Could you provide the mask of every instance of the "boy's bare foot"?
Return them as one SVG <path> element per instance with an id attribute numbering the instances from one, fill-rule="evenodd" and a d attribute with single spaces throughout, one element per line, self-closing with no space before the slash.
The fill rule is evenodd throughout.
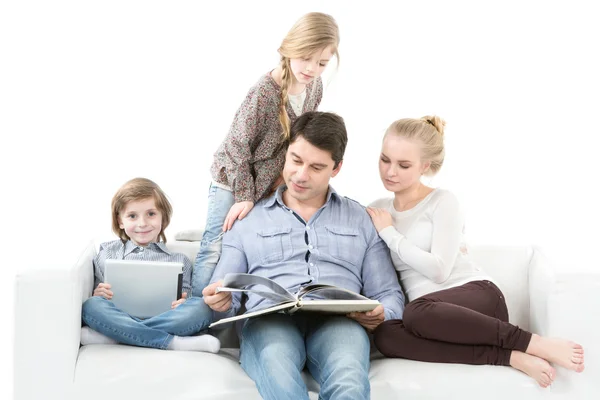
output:
<path id="1" fill-rule="evenodd" d="M 529 345 L 526 351 L 529 354 L 539 357 L 563 367 L 577 372 L 581 372 L 585 369 L 584 362 L 584 351 L 582 346 L 574 342 L 558 338 L 548 338 L 533 334 Z"/>
<path id="2" fill-rule="evenodd" d="M 515 368 L 525 373 L 537 381 L 541 387 L 545 388 L 552 384 L 555 376 L 555 369 L 545 360 L 535 356 L 518 351 L 511 351 L 510 364 L 513 368 Z"/>

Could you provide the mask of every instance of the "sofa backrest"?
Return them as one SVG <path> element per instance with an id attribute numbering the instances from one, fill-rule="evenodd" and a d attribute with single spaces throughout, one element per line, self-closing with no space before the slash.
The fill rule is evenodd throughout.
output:
<path id="1" fill-rule="evenodd" d="M 171 251 L 178 252 L 185 254 L 194 265 L 195 259 L 200 247 L 200 241 L 182 241 L 176 240 L 169 238 L 167 242 L 167 246 Z"/>
<path id="2" fill-rule="evenodd" d="M 484 271 L 491 276 L 504 294 L 508 309 L 510 322 L 525 330 L 529 330 L 529 312 L 530 308 L 529 295 L 529 268 L 533 255 L 534 249 L 530 246 L 509 246 L 489 245 L 469 246 L 469 253 L 473 260 Z"/>
<path id="3" fill-rule="evenodd" d="M 469 246 L 469 253 L 475 263 L 495 281 L 505 295 L 511 322 L 524 329 L 529 329 L 529 296 L 528 279 L 529 265 L 533 255 L 533 248 L 529 246 L 509 246 L 489 245 Z M 193 263 L 199 248 L 200 242 L 196 241 L 190 242 L 186 241 L 170 240 L 167 246 L 174 251 L 184 253 Z"/>

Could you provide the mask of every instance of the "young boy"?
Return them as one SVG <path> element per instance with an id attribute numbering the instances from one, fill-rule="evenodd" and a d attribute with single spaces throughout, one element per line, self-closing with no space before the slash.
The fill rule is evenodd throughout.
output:
<path id="1" fill-rule="evenodd" d="M 191 336 L 208 327 L 212 318 L 212 312 L 201 297 L 188 297 L 191 290 L 191 263 L 184 254 L 171 252 L 166 246 L 164 231 L 170 223 L 172 208 L 165 194 L 157 184 L 145 178 L 135 178 L 124 184 L 117 192 L 112 200 L 112 228 L 120 239 L 101 244 L 100 249 L 94 260 L 94 271 L 95 279 L 93 296 L 83 303 L 82 318 L 86 326 L 82 327 L 81 344 L 112 344 L 117 343 L 162 349 L 204 351 L 216 353 L 221 347 L 218 339 L 209 335 Z M 106 259 L 114 259 L 180 262 L 184 264 L 182 298 L 173 302 L 172 309 L 161 314 L 144 320 L 129 315 L 116 307 L 111 300 L 113 295 L 110 284 L 104 282 L 104 265 Z"/>

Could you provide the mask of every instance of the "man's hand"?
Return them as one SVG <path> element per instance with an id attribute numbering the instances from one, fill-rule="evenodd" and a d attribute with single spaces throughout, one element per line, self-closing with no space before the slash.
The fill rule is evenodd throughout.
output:
<path id="1" fill-rule="evenodd" d="M 232 297 L 230 292 L 222 292 L 216 293 L 216 288 L 223 286 L 223 280 L 218 281 L 205 287 L 202 292 L 204 299 L 205 303 L 213 310 L 219 312 L 223 312 L 228 311 L 231 307 L 232 301 Z"/>
<path id="2" fill-rule="evenodd" d="M 347 314 L 347 317 L 355 320 L 358 322 L 370 332 L 371 332 L 384 321 L 385 316 L 384 313 L 384 306 L 380 304 L 374 310 L 367 312 L 354 312 Z"/>
<path id="3" fill-rule="evenodd" d="M 182 295 L 182 297 L 178 300 L 172 302 L 171 310 L 172 309 L 174 309 L 185 302 L 187 298 L 187 292 L 183 292 Z"/>
<path id="4" fill-rule="evenodd" d="M 241 220 L 250 212 L 254 205 L 254 203 L 250 201 L 243 201 L 234 204 L 230 209 L 225 219 L 222 229 L 224 232 L 230 230 L 236 220 Z"/>
<path id="5" fill-rule="evenodd" d="M 106 283 L 100 283 L 94 291 L 92 296 L 101 296 L 105 298 L 106 299 L 111 300 L 113 296 L 113 292 L 110 290 L 111 286 L 110 284 Z"/>
<path id="6" fill-rule="evenodd" d="M 376 228 L 377 232 L 379 232 L 385 228 L 389 226 L 393 226 L 393 220 L 391 215 L 387 210 L 377 208 L 367 207 L 366 210 L 371 218 Z"/>

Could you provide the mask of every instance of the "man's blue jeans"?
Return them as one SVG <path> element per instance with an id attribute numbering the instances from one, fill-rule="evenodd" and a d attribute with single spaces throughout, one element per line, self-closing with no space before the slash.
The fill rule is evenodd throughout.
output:
<path id="1" fill-rule="evenodd" d="M 200 297 L 204 288 L 210 282 L 212 275 L 221 255 L 222 239 L 223 232 L 222 227 L 229 210 L 235 203 L 233 193 L 227 190 L 223 189 L 211 184 L 209 189 L 207 218 L 199 251 L 196 257 L 194 264 L 192 278 L 192 296 Z"/>
<path id="2" fill-rule="evenodd" d="M 203 298 L 190 298 L 176 308 L 144 320 L 131 316 L 117 308 L 112 301 L 100 296 L 93 296 L 84 302 L 82 308 L 82 320 L 92 329 L 121 343 L 144 347 L 166 349 L 174 335 L 181 336 L 189 336 L 207 328 L 210 323 L 213 314 L 211 309 L 206 305 Z"/>
<path id="3" fill-rule="evenodd" d="M 240 362 L 247 374 L 254 380 L 261 395 L 265 399 L 281 400 L 288 399 L 292 400 L 309 399 L 306 386 L 300 373 L 306 365 L 314 378 L 320 385 L 320 399 L 341 399 L 364 400 L 370 398 L 370 386 L 368 378 L 370 363 L 370 343 L 365 329 L 355 321 L 343 316 L 327 316 L 309 313 L 292 315 L 277 313 L 250 319 L 246 321 L 241 333 L 241 349 Z"/>

